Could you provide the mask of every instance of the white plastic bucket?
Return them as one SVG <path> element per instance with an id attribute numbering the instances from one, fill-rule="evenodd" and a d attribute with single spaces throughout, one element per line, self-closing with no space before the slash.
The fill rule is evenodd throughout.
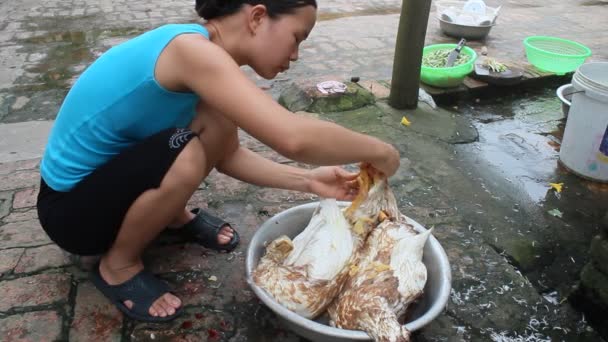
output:
<path id="1" fill-rule="evenodd" d="M 560 160 L 563 165 L 578 175 L 595 181 L 608 182 L 608 62 L 586 63 L 578 68 L 572 79 L 572 84 L 574 91 L 560 151 Z"/>
<path id="2" fill-rule="evenodd" d="M 567 118 L 571 104 L 572 96 L 574 89 L 572 85 L 570 84 L 566 84 L 561 86 L 556 90 L 556 93 L 558 97 L 562 103 L 562 114 L 563 112 L 565 118 Z"/>

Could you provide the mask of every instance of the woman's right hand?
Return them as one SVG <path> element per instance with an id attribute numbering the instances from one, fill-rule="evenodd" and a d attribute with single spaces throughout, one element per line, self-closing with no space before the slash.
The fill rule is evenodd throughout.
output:
<path id="1" fill-rule="evenodd" d="M 376 169 L 383 173 L 387 178 L 395 174 L 400 164 L 400 158 L 399 151 L 393 146 L 386 143 L 382 143 L 385 145 L 382 153 L 373 161 L 371 161 L 371 165 Z"/>

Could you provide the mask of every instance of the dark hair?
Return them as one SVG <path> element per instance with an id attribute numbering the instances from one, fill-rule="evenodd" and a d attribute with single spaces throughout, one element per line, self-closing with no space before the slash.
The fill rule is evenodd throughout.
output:
<path id="1" fill-rule="evenodd" d="M 242 6 L 246 4 L 252 5 L 256 5 L 260 4 L 265 6 L 270 17 L 273 18 L 283 14 L 292 14 L 296 8 L 302 7 L 310 5 L 317 8 L 317 4 L 316 0 L 231 0 L 196 0 L 195 8 L 199 16 L 207 20 L 229 15 L 233 14 L 239 11 Z"/>

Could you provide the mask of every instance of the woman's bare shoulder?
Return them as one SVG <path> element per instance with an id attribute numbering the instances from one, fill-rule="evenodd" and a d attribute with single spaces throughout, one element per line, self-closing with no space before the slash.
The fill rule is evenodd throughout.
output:
<path id="1" fill-rule="evenodd" d="M 183 34 L 178 36 L 169 44 L 168 48 L 170 48 L 176 59 L 181 63 L 195 63 L 199 66 L 203 67 L 207 65 L 211 66 L 219 64 L 232 64 L 236 65 L 230 55 L 220 47 L 209 40 L 205 37 L 199 34 Z"/>
<path id="2" fill-rule="evenodd" d="M 239 69 L 231 57 L 220 47 L 210 41 L 205 37 L 197 33 L 192 34 L 182 34 L 174 38 L 165 48 L 159 57 L 156 65 L 155 72 L 156 78 L 162 85 L 171 90 L 178 91 L 196 91 L 193 87 L 193 82 L 197 82 L 213 80 L 216 76 L 218 71 L 222 70 L 224 73 Z"/>

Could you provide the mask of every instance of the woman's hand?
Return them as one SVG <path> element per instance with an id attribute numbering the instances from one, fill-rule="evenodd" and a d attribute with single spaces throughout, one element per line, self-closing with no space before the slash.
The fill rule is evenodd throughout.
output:
<path id="1" fill-rule="evenodd" d="M 375 160 L 371 162 L 371 165 L 386 176 L 387 178 L 395 174 L 400 164 L 400 157 L 399 152 L 396 148 L 389 144 L 384 143 L 385 147 L 382 154 Z"/>
<path id="2" fill-rule="evenodd" d="M 349 172 L 337 166 L 330 166 L 328 167 L 320 167 L 309 171 L 308 175 L 310 183 L 309 184 L 309 191 L 323 198 L 334 198 L 338 200 L 343 200 L 350 201 L 356 197 L 358 190 L 358 184 L 356 180 L 358 174 Z"/>

